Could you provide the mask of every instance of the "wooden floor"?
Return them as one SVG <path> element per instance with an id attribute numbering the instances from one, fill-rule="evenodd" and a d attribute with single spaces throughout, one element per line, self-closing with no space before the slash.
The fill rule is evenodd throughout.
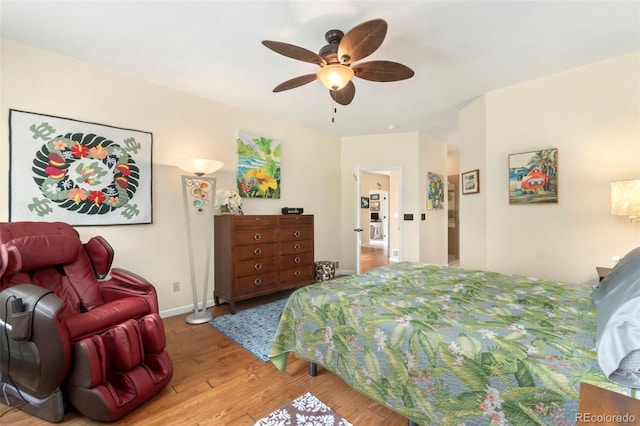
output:
<path id="1" fill-rule="evenodd" d="M 389 264 L 389 260 L 388 256 L 384 253 L 384 249 L 375 247 L 368 247 L 362 246 L 360 253 L 360 272 L 363 273 L 375 267 Z"/>
<path id="2" fill-rule="evenodd" d="M 207 324 L 189 325 L 184 322 L 186 314 L 164 319 L 167 338 L 167 349 L 174 364 L 174 375 L 169 385 L 158 395 L 144 405 L 117 422 L 109 423 L 116 425 L 249 425 L 306 392 L 312 393 L 356 426 L 394 426 L 407 425 L 406 419 L 353 390 L 334 374 L 319 367 L 317 377 L 308 377 L 308 362 L 291 357 L 286 372 L 279 372 L 271 362 L 265 363 Z M 0 424 L 23 425 L 39 425 L 50 424 L 10 407 L 0 404 Z M 91 421 L 71 410 L 65 416 L 61 424 L 75 425 L 106 424 Z M 212 308 L 213 315 L 221 315 L 228 312 L 226 304 Z M 285 293 L 266 297 L 257 301 L 263 303 L 289 295 Z M 238 302 L 238 310 L 254 305 L 256 301 Z"/>

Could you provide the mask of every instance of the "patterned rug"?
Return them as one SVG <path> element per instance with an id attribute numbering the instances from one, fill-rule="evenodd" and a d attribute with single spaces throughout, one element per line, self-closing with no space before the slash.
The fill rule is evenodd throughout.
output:
<path id="1" fill-rule="evenodd" d="M 287 298 L 242 310 L 233 315 L 229 314 L 214 318 L 208 322 L 209 324 L 230 338 L 260 359 L 265 362 L 269 361 L 268 354 Z"/>
<path id="2" fill-rule="evenodd" d="M 324 425 L 343 426 L 352 426 L 352 424 L 330 408 L 310 393 L 306 394 L 296 399 L 290 403 L 276 410 L 267 416 L 257 421 L 253 426 L 289 426 L 316 425 L 320 426 Z"/>

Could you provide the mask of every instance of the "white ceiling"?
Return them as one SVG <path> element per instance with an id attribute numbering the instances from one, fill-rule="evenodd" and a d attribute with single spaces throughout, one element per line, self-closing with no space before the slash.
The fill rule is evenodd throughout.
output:
<path id="1" fill-rule="evenodd" d="M 462 106 L 487 91 L 640 50 L 640 1 L 628 1 L 262 1 L 12 1 L 0 0 L 1 37 L 89 62 L 128 75 L 244 109 L 254 111 L 340 136 L 419 131 L 433 135 L 456 146 L 457 141 L 457 113 Z M 349 106 L 338 106 L 332 123 L 333 102 L 319 81 L 280 93 L 271 93 L 277 84 L 294 77 L 315 72 L 318 66 L 284 57 L 266 48 L 259 42 L 266 39 L 294 44 L 316 52 L 325 44 L 324 33 L 335 27 L 346 32 L 357 24 L 373 18 L 382 18 L 388 22 L 387 37 L 379 49 L 360 63 L 369 60 L 389 60 L 405 64 L 416 72 L 413 78 L 399 82 L 377 83 L 355 78 L 356 96 Z"/>

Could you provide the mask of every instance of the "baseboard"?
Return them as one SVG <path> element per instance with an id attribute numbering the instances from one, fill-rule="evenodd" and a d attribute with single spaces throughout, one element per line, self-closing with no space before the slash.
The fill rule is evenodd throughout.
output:
<path id="1" fill-rule="evenodd" d="M 193 312 L 193 303 L 190 304 L 168 309 L 166 310 L 160 310 L 159 314 L 161 318 L 165 318 L 187 313 Z M 206 301 L 207 308 L 215 306 L 213 299 Z M 199 307 L 203 304 L 200 300 L 197 305 Z"/>

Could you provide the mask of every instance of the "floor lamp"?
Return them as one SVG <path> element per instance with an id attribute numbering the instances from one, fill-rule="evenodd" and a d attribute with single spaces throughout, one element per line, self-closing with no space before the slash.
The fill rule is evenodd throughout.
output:
<path id="1" fill-rule="evenodd" d="M 185 223 L 191 280 L 193 303 L 193 313 L 187 316 L 186 323 L 191 324 L 201 324 L 207 322 L 213 318 L 211 312 L 207 311 L 206 306 L 209 278 L 209 272 L 212 254 L 212 240 L 214 213 L 214 202 L 216 182 L 216 178 L 204 176 L 219 170 L 223 165 L 220 161 L 205 159 L 184 159 L 177 164 L 179 168 L 191 174 L 182 176 L 182 185 Z M 205 255 L 204 284 L 202 299 L 202 305 L 198 308 L 198 294 L 196 281 L 195 266 L 192 232 L 191 214 L 201 215 L 207 217 L 208 229 L 205 235 L 206 243 Z"/>

